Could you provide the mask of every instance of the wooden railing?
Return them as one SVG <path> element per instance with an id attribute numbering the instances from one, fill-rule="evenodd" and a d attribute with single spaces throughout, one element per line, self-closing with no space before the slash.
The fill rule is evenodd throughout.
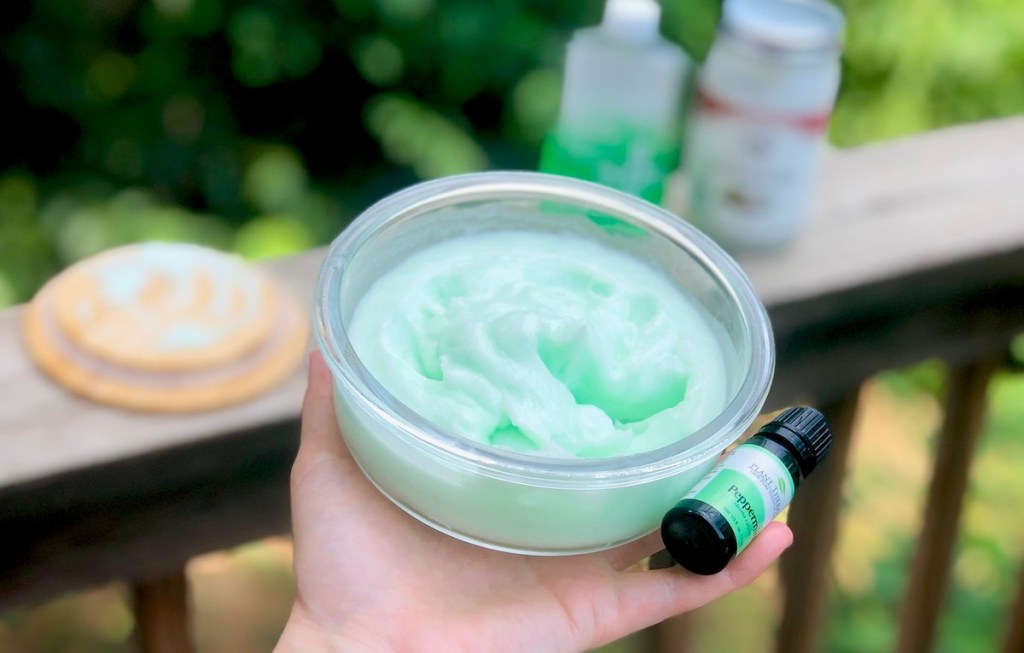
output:
<path id="1" fill-rule="evenodd" d="M 804 234 L 793 247 L 776 255 L 741 259 L 772 314 L 778 349 L 778 370 L 769 405 L 774 408 L 798 401 L 815 403 L 828 413 L 837 437 L 831 457 L 800 492 L 788 515 L 797 542 L 784 556 L 780 574 L 785 597 L 775 650 L 786 653 L 820 651 L 820 631 L 829 608 L 829 566 L 840 518 L 841 497 L 861 382 L 881 370 L 939 356 L 950 364 L 950 387 L 917 550 L 912 561 L 897 646 L 899 653 L 931 651 L 948 583 L 959 514 L 985 412 L 985 389 L 1014 335 L 1024 328 L 1024 118 L 955 128 L 886 144 L 832 153 L 827 162 L 819 205 Z M 38 374 L 21 349 L 19 334 L 20 308 L 0 312 L 0 507 L 0 608 L 39 601 L 55 594 L 121 578 L 133 583 L 138 646 L 148 652 L 188 650 L 185 564 L 192 556 L 288 530 L 287 477 L 297 443 L 297 421 L 303 382 L 300 373 L 257 401 L 221 411 L 178 418 L 107 410 L 67 395 Z M 322 249 L 270 265 L 303 296 L 311 296 Z M 687 651 L 687 620 L 665 623 L 649 637 L 654 651 Z M 1024 570 L 1019 598 L 1008 608 L 1005 653 L 1024 651 Z"/>

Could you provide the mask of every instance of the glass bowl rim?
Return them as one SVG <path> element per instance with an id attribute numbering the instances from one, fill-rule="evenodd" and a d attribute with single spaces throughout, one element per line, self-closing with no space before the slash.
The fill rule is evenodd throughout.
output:
<path id="1" fill-rule="evenodd" d="M 394 427 L 399 437 L 448 463 L 458 461 L 490 476 L 521 482 L 531 480 L 576 487 L 584 478 L 605 485 L 631 485 L 673 475 L 720 453 L 751 424 L 765 402 L 774 372 L 775 357 L 773 336 L 767 312 L 748 277 L 729 255 L 700 231 L 668 211 L 636 197 L 594 183 L 542 173 L 514 171 L 494 171 L 451 176 L 415 184 L 379 200 L 356 217 L 332 242 L 319 274 L 313 320 L 317 340 L 336 384 L 342 383 L 354 399 L 377 419 Z M 608 458 L 554 458 L 511 452 L 446 431 L 423 418 L 380 385 L 356 356 L 341 321 L 340 293 L 336 292 L 353 254 L 384 226 L 444 207 L 463 203 L 504 199 L 521 199 L 559 201 L 602 211 L 659 235 L 693 258 L 733 301 L 750 342 L 750 366 L 735 395 L 715 418 L 688 436 L 655 450 Z"/>

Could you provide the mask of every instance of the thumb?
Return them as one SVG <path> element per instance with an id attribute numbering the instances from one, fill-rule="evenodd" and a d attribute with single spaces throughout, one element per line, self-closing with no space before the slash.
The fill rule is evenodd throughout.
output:
<path id="1" fill-rule="evenodd" d="M 330 467 L 343 469 L 354 464 L 339 430 L 333 398 L 333 384 L 331 373 L 320 352 L 312 351 L 309 358 L 308 383 L 302 407 L 300 446 L 292 470 L 292 485 L 294 490 L 297 482 L 320 463 L 331 461 Z"/>
<path id="2" fill-rule="evenodd" d="M 677 567 L 650 571 L 623 572 L 618 575 L 619 593 L 623 622 L 623 634 L 652 625 L 672 616 L 696 609 L 718 598 L 749 584 L 767 570 L 792 543 L 792 533 L 787 526 L 779 522 L 773 522 L 723 571 L 711 576 L 696 575 Z"/>

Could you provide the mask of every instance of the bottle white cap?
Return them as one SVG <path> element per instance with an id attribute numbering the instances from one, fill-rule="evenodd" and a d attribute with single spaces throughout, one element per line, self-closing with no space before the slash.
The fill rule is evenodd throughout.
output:
<path id="1" fill-rule="evenodd" d="M 654 0 L 607 0 L 604 11 L 602 23 L 602 28 L 615 37 L 625 41 L 636 43 L 642 43 L 654 41 L 658 36 L 659 25 L 661 10 L 660 5 Z"/>
<path id="2" fill-rule="evenodd" d="M 784 50 L 807 51 L 823 51 L 837 48 L 841 40 L 844 23 L 843 15 L 831 4 L 822 0 L 725 0 L 723 7 L 723 24 L 726 30 L 766 47 Z"/>

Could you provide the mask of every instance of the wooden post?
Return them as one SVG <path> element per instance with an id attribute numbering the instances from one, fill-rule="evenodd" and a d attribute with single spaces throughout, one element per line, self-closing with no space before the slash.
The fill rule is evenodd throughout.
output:
<path id="1" fill-rule="evenodd" d="M 649 630 L 646 646 L 646 650 L 656 653 L 687 653 L 693 650 L 693 636 L 695 624 L 699 619 L 699 610 L 689 613 L 685 613 L 671 618 L 661 623 Z"/>
<path id="2" fill-rule="evenodd" d="M 1024 653 L 1024 559 L 1021 563 L 1019 587 L 1017 591 L 1017 596 L 1008 616 L 1008 629 L 1004 640 L 1003 653 Z"/>
<path id="3" fill-rule="evenodd" d="M 983 427 L 988 383 L 997 364 L 989 359 L 951 370 L 945 403 L 945 417 L 938 436 L 938 443 L 932 477 L 926 501 L 924 521 L 912 563 L 899 626 L 897 653 L 927 653 L 932 650 L 939 614 L 946 596 L 951 566 L 964 495 L 968 485 L 969 468 Z"/>
<path id="4" fill-rule="evenodd" d="M 133 600 L 136 623 L 135 632 L 135 650 L 139 653 L 190 653 L 193 649 L 189 629 L 187 582 L 184 569 L 168 576 L 140 581 L 133 584 Z"/>
<path id="5" fill-rule="evenodd" d="M 844 476 L 851 447 L 853 426 L 858 404 L 858 391 L 840 400 L 821 407 L 829 422 L 834 435 L 833 447 L 827 459 L 799 490 L 790 508 L 788 522 L 795 535 L 794 545 L 783 555 L 780 568 L 784 600 L 776 647 L 778 653 L 815 653 L 821 650 L 818 644 L 828 604 L 828 575 L 833 547 L 837 534 Z"/>

